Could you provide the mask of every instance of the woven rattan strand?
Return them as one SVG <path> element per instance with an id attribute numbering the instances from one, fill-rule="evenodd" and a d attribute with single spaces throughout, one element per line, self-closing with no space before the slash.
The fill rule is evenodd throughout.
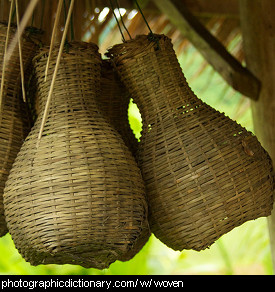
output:
<path id="1" fill-rule="evenodd" d="M 43 49 L 34 60 L 38 86 L 39 105 L 40 111 L 36 122 L 18 154 L 5 187 L 4 200 L 5 213 L 8 227 L 15 245 L 23 257 L 33 265 L 44 264 L 74 264 L 101 269 L 108 267 L 111 263 L 125 256 L 138 241 L 144 226 L 148 226 L 147 219 L 147 204 L 145 198 L 144 183 L 134 158 L 120 136 L 100 113 L 96 103 L 96 96 L 100 87 L 101 58 L 96 45 L 82 42 L 73 42 L 66 46 L 63 52 L 43 133 L 38 149 L 36 147 L 37 139 L 58 51 L 58 47 L 54 48 L 49 68 L 47 81 L 44 83 L 44 75 L 49 49 Z"/>
<path id="2" fill-rule="evenodd" d="M 175 250 L 192 249 L 199 251 L 208 247 L 221 236 L 246 221 L 270 215 L 273 205 L 274 182 L 272 164 L 270 157 L 260 144 L 255 136 L 223 114 L 217 111 L 197 98 L 190 88 L 179 64 L 170 39 L 163 35 L 141 35 L 130 41 L 116 45 L 108 51 L 107 56 L 112 58 L 115 67 L 122 81 L 141 111 L 143 122 L 143 129 L 138 151 L 138 159 L 145 182 L 149 205 L 149 221 L 152 232 L 164 243 Z"/>

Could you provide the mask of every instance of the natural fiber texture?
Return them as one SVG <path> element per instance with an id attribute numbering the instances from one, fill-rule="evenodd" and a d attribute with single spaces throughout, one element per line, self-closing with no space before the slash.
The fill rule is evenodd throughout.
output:
<path id="1" fill-rule="evenodd" d="M 102 59 L 101 84 L 101 90 L 97 97 L 97 101 L 99 106 L 103 113 L 104 117 L 108 118 L 110 123 L 117 131 L 123 139 L 126 145 L 135 157 L 138 145 L 138 142 L 133 133 L 130 127 L 128 117 L 128 108 L 130 100 L 130 95 L 120 80 L 112 66 L 110 60 Z M 137 254 L 142 248 L 148 240 L 151 234 L 147 221 L 144 221 L 144 226 L 142 226 L 142 232 L 139 239 L 133 247 L 131 251 L 124 255 L 120 260 L 125 261 L 129 260 Z"/>
<path id="2" fill-rule="evenodd" d="M 98 103 L 103 112 L 104 116 L 108 117 L 111 125 L 113 125 L 122 137 L 125 143 L 134 155 L 137 150 L 138 142 L 134 135 L 134 134 L 130 127 L 129 123 L 128 114 L 128 110 L 130 99 L 130 95 L 121 82 L 118 77 L 117 74 L 112 67 L 109 60 L 104 59 L 102 63 L 101 88 L 101 92 L 98 96 Z"/>
<path id="3" fill-rule="evenodd" d="M 3 236 L 8 232 L 4 216 L 3 201 L 3 193 L 6 180 L 15 158 L 27 134 L 29 133 L 31 125 L 29 121 L 28 113 L 28 109 L 22 98 L 21 80 L 19 54 L 18 46 L 17 46 L 5 68 L 5 72 L 3 92 L 3 99 L 2 107 L 0 110 L 0 236 Z M 38 47 L 34 43 L 26 32 L 24 32 L 21 40 L 22 48 L 22 56 L 26 83 L 28 82 L 31 71 L 31 61 Z M 0 84 L 2 80 L 2 72 L 4 56 L 4 50 L 7 34 L 7 25 L 0 22 Z M 11 42 L 15 34 L 16 29 L 15 27 L 11 27 L 9 38 L 9 43 Z"/>
<path id="4" fill-rule="evenodd" d="M 24 258 L 33 265 L 54 263 L 59 264 L 77 264 L 86 267 L 105 268 L 131 251 L 139 239 L 142 229 L 147 224 L 147 205 L 144 194 L 144 184 L 135 160 L 119 135 L 100 114 L 96 102 L 96 96 L 100 87 L 101 58 L 96 45 L 82 42 L 73 42 L 64 48 L 42 137 L 37 149 L 36 145 L 48 93 L 58 51 L 58 47 L 54 47 L 50 63 L 47 81 L 43 82 L 48 53 L 48 49 L 43 49 L 35 59 L 35 66 L 38 85 L 39 106 L 40 110 L 35 125 L 23 145 L 15 161 L 5 188 L 4 201 L 6 220 L 15 245 Z"/>
<path id="5" fill-rule="evenodd" d="M 152 232 L 163 242 L 175 250 L 189 249 L 202 250 L 209 246 L 222 235 L 234 228 L 249 220 L 270 215 L 273 205 L 274 185 L 272 163 L 268 154 L 261 146 L 256 137 L 238 124 L 209 106 L 196 97 L 188 85 L 179 64 L 170 39 L 163 35 L 142 35 L 131 41 L 117 45 L 110 49 L 107 55 L 112 58 L 121 79 L 140 109 L 143 121 L 143 129 L 138 154 L 138 159 L 145 182 L 149 205 L 149 221 Z"/>

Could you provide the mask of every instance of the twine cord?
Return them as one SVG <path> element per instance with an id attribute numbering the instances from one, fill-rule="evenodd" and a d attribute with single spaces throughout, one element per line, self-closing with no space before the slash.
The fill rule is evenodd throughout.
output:
<path id="1" fill-rule="evenodd" d="M 128 35 L 131 40 L 132 38 L 123 20 L 123 18 L 121 14 L 118 2 L 118 0 L 115 0 L 116 4 L 120 17 L 121 22 Z"/>
<path id="2" fill-rule="evenodd" d="M 143 19 L 146 24 L 146 25 L 148 28 L 150 32 L 150 34 L 154 35 L 153 34 L 153 33 L 144 15 L 142 11 L 140 6 L 139 5 L 137 0 L 135 0 L 136 5 L 143 18 Z"/>
<path id="3" fill-rule="evenodd" d="M 120 33 L 121 33 L 123 42 L 125 42 L 125 38 L 122 31 L 118 20 L 116 15 L 114 11 L 114 7 L 112 1 L 110 0 L 109 1 L 112 11 L 113 14 L 117 23 Z"/>
<path id="4" fill-rule="evenodd" d="M 156 45 L 156 50 L 159 50 L 160 48 L 159 44 L 159 40 L 154 34 L 149 25 L 149 24 L 146 19 L 144 15 L 140 6 L 139 5 L 137 0 L 135 0 L 135 3 L 138 9 L 141 14 L 144 21 L 150 32 L 148 36 L 148 40 L 153 41 L 155 42 L 157 46 Z"/>

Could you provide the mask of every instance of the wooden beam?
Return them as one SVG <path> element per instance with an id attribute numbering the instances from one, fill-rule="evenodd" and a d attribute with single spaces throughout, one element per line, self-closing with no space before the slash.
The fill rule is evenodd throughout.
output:
<path id="1" fill-rule="evenodd" d="M 207 16 L 211 17 L 217 15 L 221 16 L 225 16 L 229 18 L 239 18 L 239 1 L 237 0 L 185 0 L 181 0 L 181 5 L 187 7 L 189 11 L 191 11 L 193 15 L 203 16 Z"/>
<path id="2" fill-rule="evenodd" d="M 153 0 L 155 4 L 181 32 L 198 50 L 208 62 L 224 79 L 232 87 L 244 95 L 254 100 L 257 100 L 260 92 L 260 82 L 249 70 L 241 65 L 226 49 L 189 11 L 185 6 L 181 5 L 179 1 L 171 0 Z"/>
<path id="3" fill-rule="evenodd" d="M 240 0 L 240 15 L 246 61 L 248 68 L 262 81 L 262 89 L 258 102 L 252 101 L 252 111 L 254 127 L 254 131 L 263 146 L 269 153 L 273 161 L 274 168 L 275 166 L 275 48 L 275 19 L 274 15 L 275 7 L 275 0 Z M 268 222 L 273 265 L 273 269 L 275 269 L 275 209 L 273 209 L 271 216 L 268 218 Z"/>

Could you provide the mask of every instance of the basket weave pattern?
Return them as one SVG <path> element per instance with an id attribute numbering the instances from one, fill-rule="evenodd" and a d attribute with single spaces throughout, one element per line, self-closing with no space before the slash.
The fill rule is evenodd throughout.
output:
<path id="1" fill-rule="evenodd" d="M 138 142 L 133 133 L 130 127 L 128 117 L 128 110 L 130 99 L 130 95 L 121 82 L 118 77 L 109 60 L 104 59 L 102 63 L 101 88 L 101 92 L 98 96 L 98 103 L 103 112 L 104 116 L 109 118 L 110 122 L 121 135 L 125 143 L 134 155 L 137 150 L 137 146 Z"/>
<path id="2" fill-rule="evenodd" d="M 270 215 L 273 205 L 274 185 L 272 163 L 268 154 L 261 146 L 256 137 L 238 124 L 198 99 L 188 85 L 179 64 L 170 39 L 162 35 L 155 35 L 153 40 L 143 35 L 133 40 L 117 45 L 110 49 L 107 55 L 111 57 L 123 83 L 140 109 L 143 121 L 143 130 L 138 152 L 138 159 L 146 186 L 146 190 L 149 202 L 149 221 L 152 232 L 164 243 L 175 250 L 189 249 L 202 250 L 209 246 L 222 235 L 245 222 L 263 216 Z"/>
<path id="3" fill-rule="evenodd" d="M 121 136 L 135 158 L 138 145 L 138 142 L 133 133 L 130 127 L 128 117 L 128 108 L 130 100 L 130 95 L 120 80 L 112 66 L 109 60 L 104 59 L 102 62 L 101 85 L 101 91 L 97 98 L 98 104 L 104 115 L 104 116 L 108 118 L 110 122 Z M 148 223 L 147 221 L 144 221 L 144 226 L 142 226 L 142 232 L 138 240 L 131 250 L 120 259 L 122 261 L 128 261 L 136 254 L 141 250 L 144 245 L 148 240 L 151 234 Z"/>
<path id="4" fill-rule="evenodd" d="M 6 180 L 15 158 L 25 138 L 29 132 L 31 125 L 28 116 L 28 110 L 26 105 L 23 101 L 22 95 L 21 80 L 18 46 L 17 46 L 5 68 L 5 74 L 3 92 L 3 102 L 2 107 L 0 110 L 0 236 L 3 236 L 8 232 L 4 216 L 3 201 L 3 193 Z M 28 81 L 31 72 L 30 69 L 31 61 L 36 51 L 37 47 L 27 36 L 26 34 L 23 34 L 21 41 L 22 45 L 22 56 L 24 68 L 25 80 Z M 2 80 L 2 71 L 7 31 L 7 25 L 0 22 L 0 83 Z M 15 34 L 15 29 L 13 26 L 10 31 L 9 40 L 11 41 Z"/>
<path id="5" fill-rule="evenodd" d="M 86 267 L 105 268 L 128 253 L 136 243 L 147 220 L 147 204 L 145 200 L 144 184 L 135 160 L 119 135 L 100 114 L 96 102 L 96 97 L 99 89 L 101 66 L 101 58 L 96 45 L 79 42 L 74 42 L 69 45 L 68 53 L 64 50 L 56 79 L 52 98 L 43 134 L 38 149 L 36 144 L 58 50 L 58 47 L 53 50 L 47 81 L 43 81 L 48 52 L 45 48 L 35 59 L 35 66 L 38 83 L 39 106 L 40 110 L 36 123 L 23 145 L 17 157 L 6 185 L 4 196 L 4 201 L 6 220 L 15 245 L 24 258 L 33 265 L 54 263 L 59 264 L 78 264 Z"/>

